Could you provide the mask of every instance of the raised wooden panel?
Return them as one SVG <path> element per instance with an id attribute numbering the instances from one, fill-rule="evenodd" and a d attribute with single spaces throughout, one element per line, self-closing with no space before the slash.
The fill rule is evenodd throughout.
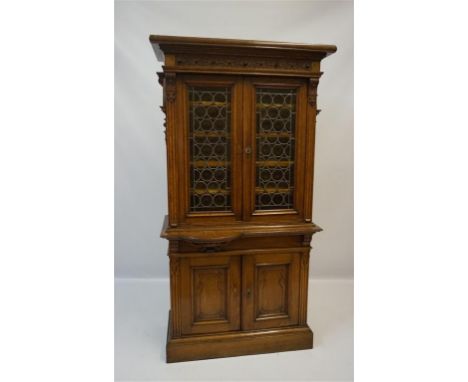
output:
<path id="1" fill-rule="evenodd" d="M 289 264 L 282 264 L 280 265 L 265 265 L 256 266 L 256 272 L 255 281 L 256 289 L 254 294 L 256 311 L 256 319 L 267 317 L 288 317 L 288 288 Z"/>
<path id="2" fill-rule="evenodd" d="M 227 321 L 228 284 L 227 286 L 228 274 L 228 267 L 221 267 L 215 266 L 204 268 L 192 268 L 192 278 L 193 282 L 192 291 L 192 295 L 195 297 L 193 301 L 193 322 L 196 323 L 201 321 L 218 320 Z"/>
<path id="3" fill-rule="evenodd" d="M 243 257 L 243 313 L 242 328 L 246 330 L 251 329 L 259 329 L 298 325 L 299 297 L 299 289 L 300 253 L 280 254 L 270 254 L 248 255 Z"/>
<path id="4" fill-rule="evenodd" d="M 181 285 L 180 292 L 181 320 L 181 335 L 203 333 L 240 330 L 240 260 L 238 256 L 221 256 L 211 257 L 209 255 L 205 257 L 181 258 Z"/>

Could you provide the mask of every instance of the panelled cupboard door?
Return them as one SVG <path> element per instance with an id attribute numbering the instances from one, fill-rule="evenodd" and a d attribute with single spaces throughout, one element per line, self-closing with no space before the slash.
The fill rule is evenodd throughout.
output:
<path id="1" fill-rule="evenodd" d="M 305 154 L 307 111 L 307 85 L 305 80 L 299 79 L 277 78 L 246 78 L 244 80 L 243 104 L 244 110 L 243 136 L 244 154 L 244 219 L 262 222 L 269 222 L 273 219 L 278 220 L 303 220 L 304 180 Z"/>
<path id="2" fill-rule="evenodd" d="M 300 254 L 290 253 L 292 254 L 272 254 L 248 255 L 243 257 L 243 309 L 242 326 L 243 330 L 273 328 L 298 324 L 299 296 L 299 264 Z"/>
<path id="3" fill-rule="evenodd" d="M 179 220 L 188 223 L 227 222 L 241 219 L 241 209 L 242 197 L 241 180 L 242 128 L 241 124 L 242 98 L 242 78 L 218 75 L 180 75 L 178 79 L 177 99 L 178 105 L 177 144 L 179 157 L 177 175 L 179 183 Z"/>
<path id="4" fill-rule="evenodd" d="M 181 306 L 182 334 L 194 334 L 240 330 L 240 290 L 241 286 L 240 261 L 239 256 L 214 256 L 212 257 L 190 257 L 181 259 Z"/>

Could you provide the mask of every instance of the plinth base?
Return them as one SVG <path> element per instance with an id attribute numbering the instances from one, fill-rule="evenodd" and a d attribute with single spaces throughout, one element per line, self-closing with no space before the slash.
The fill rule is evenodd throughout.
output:
<path id="1" fill-rule="evenodd" d="M 194 335 L 176 338 L 172 338 L 170 316 L 169 314 L 167 343 L 166 348 L 166 361 L 169 363 L 205 359 L 257 354 L 287 351 L 310 349 L 313 347 L 313 333 L 308 326 L 292 327 L 263 330 L 229 332 L 205 335 Z"/>

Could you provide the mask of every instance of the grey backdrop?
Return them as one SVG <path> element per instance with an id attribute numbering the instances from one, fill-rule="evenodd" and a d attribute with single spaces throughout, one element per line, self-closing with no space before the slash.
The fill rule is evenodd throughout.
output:
<path id="1" fill-rule="evenodd" d="M 312 242 L 311 276 L 327 278 L 340 277 L 353 277 L 353 3 L 349 1 L 273 2 L 176 2 L 118 1 L 115 5 L 115 277 L 168 277 L 167 242 L 159 237 L 162 220 L 167 211 L 166 161 L 163 128 L 163 115 L 159 108 L 162 101 L 162 90 L 157 82 L 156 71 L 162 70 L 147 39 L 150 34 L 253 39 L 293 42 L 337 44 L 338 52 L 323 61 L 322 69 L 325 73 L 320 81 L 318 103 L 322 111 L 317 120 L 314 202 L 313 221 L 325 230 L 315 235 Z"/>

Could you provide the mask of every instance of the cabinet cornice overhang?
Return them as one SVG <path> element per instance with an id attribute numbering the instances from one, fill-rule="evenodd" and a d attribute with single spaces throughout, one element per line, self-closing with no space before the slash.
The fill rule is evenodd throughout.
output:
<path id="1" fill-rule="evenodd" d="M 213 73 L 258 74 L 300 76 L 312 76 L 320 72 L 320 61 L 337 50 L 335 45 L 314 45 L 287 43 L 280 43 L 263 41 L 204 38 L 190 38 L 184 37 L 151 35 L 150 40 L 158 60 L 164 63 L 164 70 L 173 72 L 190 73 L 196 72 Z"/>

